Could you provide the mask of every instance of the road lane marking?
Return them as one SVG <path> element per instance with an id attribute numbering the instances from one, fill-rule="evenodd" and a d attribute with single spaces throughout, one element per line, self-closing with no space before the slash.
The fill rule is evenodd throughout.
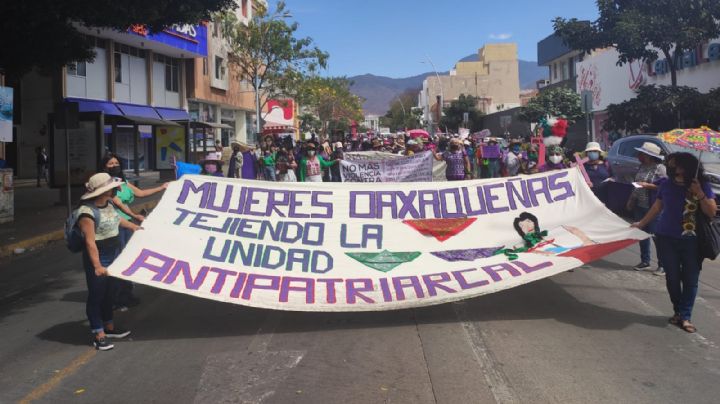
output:
<path id="1" fill-rule="evenodd" d="M 90 349 L 85 352 L 76 358 L 68 365 L 59 371 L 49 380 L 36 388 L 18 402 L 21 404 L 27 404 L 42 398 L 50 392 L 62 382 L 66 378 L 77 372 L 80 368 L 86 364 L 96 355 L 97 351 L 94 349 Z"/>
<path id="2" fill-rule="evenodd" d="M 514 403 L 518 402 L 511 388 L 507 377 L 502 370 L 500 365 L 495 357 L 487 345 L 485 336 L 483 331 L 478 328 L 467 316 L 465 302 L 457 302 L 452 304 L 457 317 L 460 321 L 465 334 L 477 362 L 483 371 L 484 376 L 497 403 Z"/>

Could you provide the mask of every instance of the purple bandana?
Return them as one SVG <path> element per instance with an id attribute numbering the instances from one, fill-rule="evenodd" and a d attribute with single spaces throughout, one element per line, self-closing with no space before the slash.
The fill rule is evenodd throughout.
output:
<path id="1" fill-rule="evenodd" d="M 430 253 L 444 260 L 452 262 L 463 261 L 473 261 L 478 259 L 491 257 L 499 250 L 504 247 L 497 247 L 493 248 L 480 248 L 474 249 L 454 250 L 435 252 Z"/>

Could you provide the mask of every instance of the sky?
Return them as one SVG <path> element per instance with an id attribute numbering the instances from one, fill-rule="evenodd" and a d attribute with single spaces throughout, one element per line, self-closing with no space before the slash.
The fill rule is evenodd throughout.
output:
<path id="1" fill-rule="evenodd" d="M 323 74 L 333 76 L 354 76 L 368 73 L 396 78 L 411 76 L 432 70 L 428 58 L 440 72 L 448 70 L 460 59 L 476 52 L 486 43 L 501 42 L 517 42 L 520 60 L 537 61 L 537 42 L 552 33 L 552 19 L 559 16 L 593 20 L 597 18 L 597 9 L 594 0 L 385 0 L 285 0 L 293 20 L 299 23 L 298 35 L 312 38 L 318 47 L 330 54 L 329 68 Z"/>

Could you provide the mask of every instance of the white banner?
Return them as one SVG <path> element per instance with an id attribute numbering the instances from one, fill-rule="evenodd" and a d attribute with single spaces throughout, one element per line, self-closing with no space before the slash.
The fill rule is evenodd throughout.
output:
<path id="1" fill-rule="evenodd" d="M 387 156 L 380 155 L 375 158 L 371 155 L 364 155 L 357 153 L 346 153 L 341 163 L 340 170 L 343 182 L 431 182 L 433 178 L 433 157 L 431 152 L 424 152 L 410 156 L 400 156 L 387 153 Z"/>
<path id="2" fill-rule="evenodd" d="M 114 276 L 147 285 L 209 299 L 262 308 L 301 311 L 364 311 L 397 309 L 445 303 L 500 291 L 560 273 L 601 257 L 647 237 L 607 210 L 593 195 L 578 170 L 572 169 L 524 177 L 444 183 L 389 183 L 369 184 L 260 182 L 201 176 L 186 176 L 170 185 L 159 204 L 108 271 Z"/>

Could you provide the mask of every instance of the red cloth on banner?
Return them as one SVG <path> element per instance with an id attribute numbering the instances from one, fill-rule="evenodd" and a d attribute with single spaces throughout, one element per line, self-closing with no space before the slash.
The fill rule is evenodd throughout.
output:
<path id="1" fill-rule="evenodd" d="M 622 240 L 613 242 L 593 245 L 576 248 L 561 254 L 558 256 L 565 257 L 572 257 L 577 259 L 586 264 L 597 260 L 615 252 L 626 248 L 638 242 L 638 240 Z"/>
<path id="2" fill-rule="evenodd" d="M 452 219 L 430 219 L 404 220 L 403 223 L 407 224 L 425 236 L 433 236 L 439 241 L 444 241 L 460 233 L 472 224 L 478 218 L 456 218 Z"/>

